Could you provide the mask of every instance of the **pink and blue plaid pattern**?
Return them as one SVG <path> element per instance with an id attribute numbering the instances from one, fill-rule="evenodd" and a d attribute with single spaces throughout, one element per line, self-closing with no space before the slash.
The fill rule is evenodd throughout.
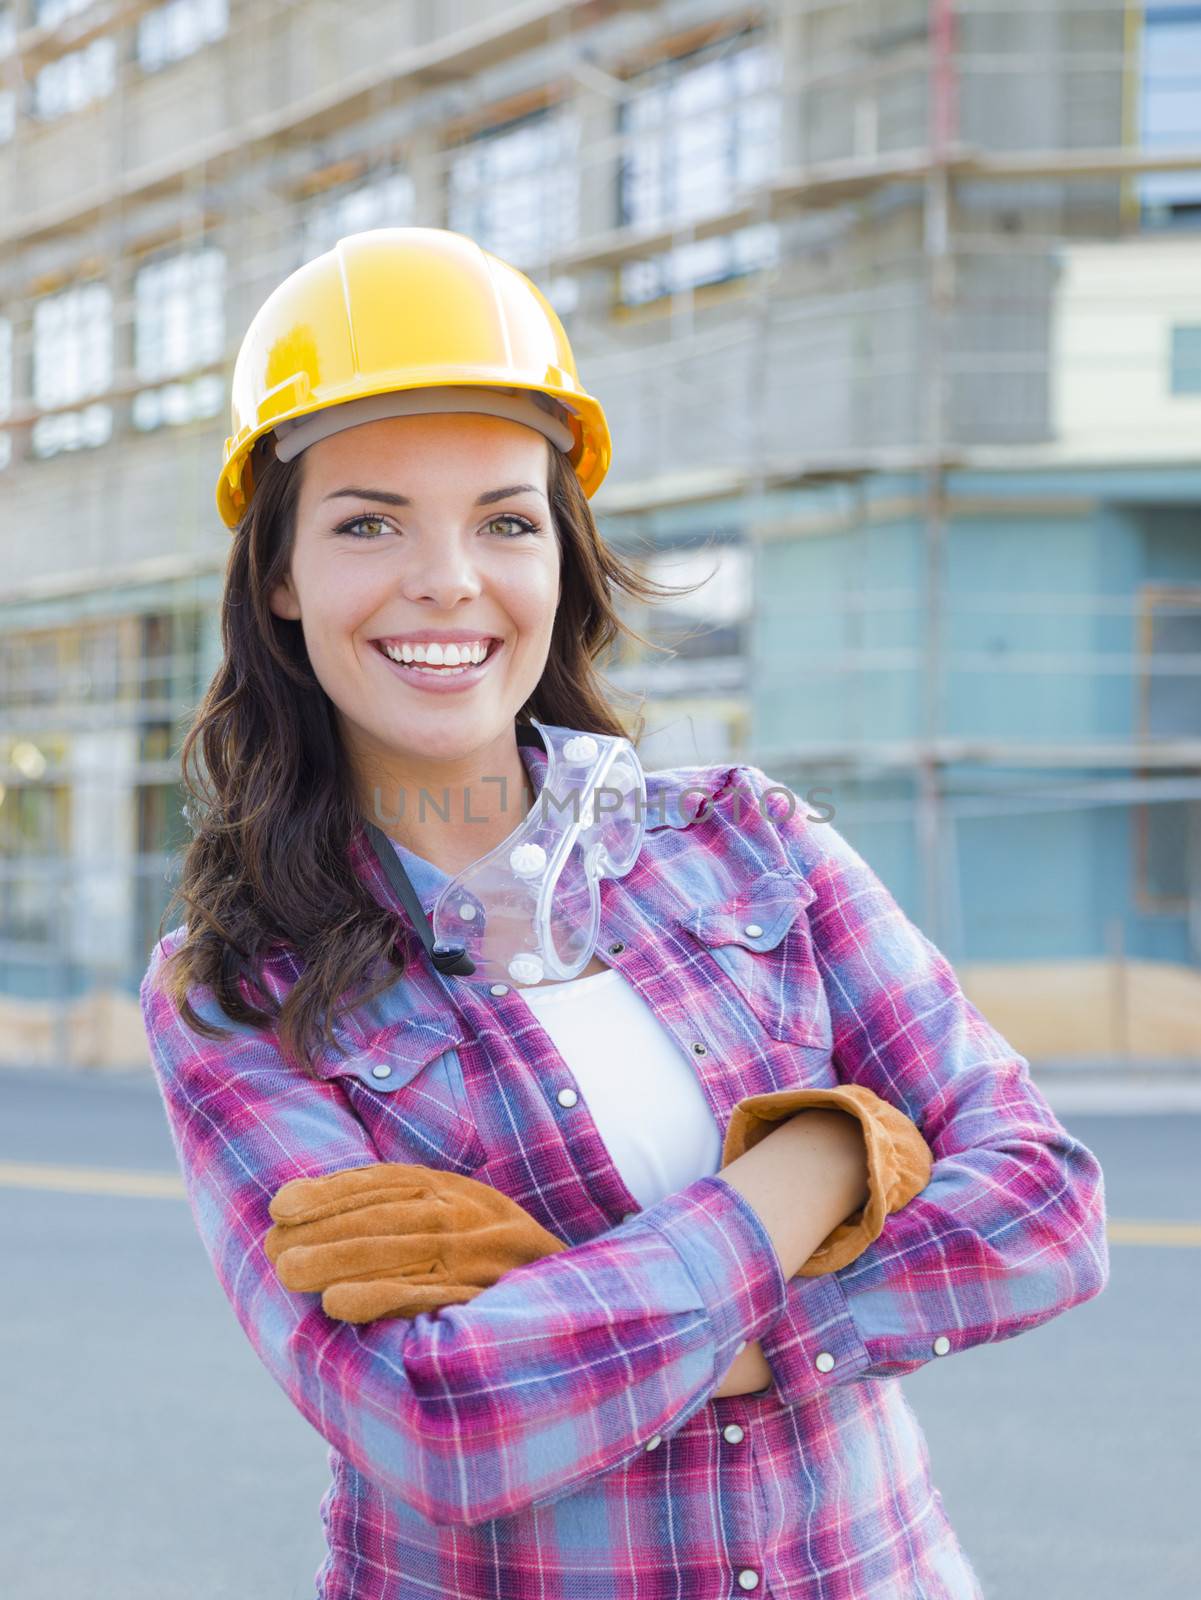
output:
<path id="1" fill-rule="evenodd" d="M 362 832 L 348 864 L 395 915 L 412 966 L 389 992 L 339 1020 L 315 1082 L 284 1061 L 271 1032 L 238 1027 L 222 1042 L 185 1028 L 155 980 L 178 929 L 155 948 L 140 994 L 153 1063 L 197 1229 L 235 1315 L 269 1373 L 328 1444 L 332 1481 L 320 1507 L 329 1551 L 315 1578 L 318 1599 L 724 1600 L 742 1594 L 838 1600 L 977 1600 L 982 1592 L 933 1486 L 925 1437 L 897 1379 L 940 1357 L 1017 1335 L 1100 1293 L 1108 1281 L 1103 1174 L 1095 1157 L 1059 1123 L 1020 1058 L 963 995 L 949 965 L 832 824 L 806 821 L 803 807 L 753 766 L 678 769 L 648 774 L 649 825 L 639 862 L 625 879 L 603 881 L 601 954 L 639 990 L 689 1057 L 722 1131 L 743 1096 L 797 1086 L 862 1082 L 915 1119 L 936 1156 L 932 1179 L 856 1262 L 829 1277 L 785 1279 L 758 1214 L 715 1173 L 643 1210 L 623 1184 L 564 1060 L 515 992 L 435 974 Z M 509 1194 L 571 1248 L 513 1272 L 470 1302 L 417 1318 L 351 1326 L 326 1317 L 319 1296 L 284 1290 L 262 1248 L 271 1196 L 287 1181 L 385 1159 L 464 1172 Z M 743 1343 L 761 1340 L 775 1383 L 758 1396 L 710 1398 Z M 431 906 L 444 875 L 402 850 L 423 905 Z M 267 968 L 267 988 L 281 995 L 298 975 L 294 957 L 281 955 Z M 210 993 L 192 989 L 200 1015 L 227 1026 Z M 542 751 L 522 748 L 536 790 L 546 774 Z"/>

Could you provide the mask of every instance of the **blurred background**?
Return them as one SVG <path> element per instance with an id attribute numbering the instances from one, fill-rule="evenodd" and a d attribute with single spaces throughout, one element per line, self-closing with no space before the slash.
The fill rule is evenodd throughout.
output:
<path id="1" fill-rule="evenodd" d="M 0 0 L 0 1068 L 0 1118 L 8 1300 L 0 1331 L 8 1451 L 0 1452 L 1 1564 L 20 1600 L 306 1599 L 325 1546 L 317 1505 L 329 1478 L 325 1444 L 267 1379 L 230 1312 L 189 1217 L 142 1031 L 137 992 L 190 835 L 178 765 L 184 735 L 219 659 L 218 603 L 230 539 L 214 508 L 234 355 L 256 308 L 283 277 L 351 231 L 412 223 L 458 229 L 529 273 L 555 305 L 614 434 L 614 466 L 593 503 L 603 535 L 660 579 L 707 582 L 684 602 L 625 615 L 657 648 L 626 644 L 607 665 L 613 683 L 645 698 L 647 766 L 750 760 L 834 817 L 1104 1166 L 1113 1279 L 1105 1295 L 1046 1326 L 908 1377 L 947 1507 L 991 1600 L 1194 1600 L 1201 1561 L 1195 1512 L 1201 1372 L 1179 1352 L 1201 1315 L 1199 1167 L 1201 1090 L 1201 3 L 1109 0 L 779 0 L 757 5 L 561 0 Z"/>
<path id="2" fill-rule="evenodd" d="M 1181 1085 L 1201 1055 L 1201 3 L 1109 0 L 780 0 L 769 4 L 320 0 L 5 0 L 0 23 L 0 1058 L 27 1066 L 148 1067 L 136 994 L 187 837 L 178 750 L 219 654 L 217 606 L 229 540 L 213 506 L 234 353 L 255 309 L 281 278 L 349 232 L 395 224 L 450 226 L 527 271 L 563 317 L 586 384 L 608 410 L 616 457 L 594 505 L 603 534 L 662 579 L 712 578 L 680 605 L 626 616 L 666 652 L 625 647 L 610 679 L 645 695 L 647 765 L 750 760 L 825 807 L 956 969 L 967 993 L 1047 1080 Z"/>

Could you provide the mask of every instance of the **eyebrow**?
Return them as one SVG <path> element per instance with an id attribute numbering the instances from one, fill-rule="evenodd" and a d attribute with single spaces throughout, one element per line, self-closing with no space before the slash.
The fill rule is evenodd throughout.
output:
<path id="1" fill-rule="evenodd" d="M 396 506 L 409 506 L 413 503 L 408 497 L 384 490 L 349 486 L 327 494 L 324 500 L 342 497 L 360 498 Z M 475 502 L 475 506 L 485 506 L 524 493 L 534 493 L 546 498 L 542 491 L 532 484 L 519 484 L 487 491 L 480 495 Z"/>

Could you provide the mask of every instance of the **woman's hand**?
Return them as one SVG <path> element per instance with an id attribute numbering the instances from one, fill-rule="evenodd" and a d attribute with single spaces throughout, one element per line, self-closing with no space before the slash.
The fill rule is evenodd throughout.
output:
<path id="1" fill-rule="evenodd" d="M 515 1267 L 565 1249 L 565 1245 L 537 1223 L 521 1206 L 490 1186 L 460 1174 L 410 1164 L 376 1163 L 312 1178 L 294 1179 L 280 1188 L 268 1206 L 275 1223 L 264 1238 L 264 1248 L 286 1289 L 321 1294 L 326 1315 L 359 1324 L 387 1317 L 408 1317 L 472 1298 Z"/>

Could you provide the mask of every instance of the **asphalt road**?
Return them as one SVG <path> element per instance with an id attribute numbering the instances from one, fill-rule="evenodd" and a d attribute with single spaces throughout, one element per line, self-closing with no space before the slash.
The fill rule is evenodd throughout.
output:
<path id="1" fill-rule="evenodd" d="M 153 1080 L 0 1071 L 0 1200 L 6 1244 L 0 1350 L 6 1380 L 0 1392 L 0 1589 L 20 1600 L 311 1600 L 324 1545 L 317 1509 L 328 1482 L 325 1442 L 291 1406 L 254 1356 L 213 1276 L 184 1201 L 119 1183 L 111 1193 L 76 1169 L 179 1176 Z M 1164 1230 L 1123 1240 L 1127 1222 L 1201 1223 L 1201 1115 L 1080 1115 L 1059 1113 L 1065 1124 L 1097 1154 L 1106 1172 L 1112 1279 L 1104 1295 L 1019 1338 L 932 1363 L 903 1382 L 925 1429 L 945 1506 L 991 1600 L 1190 1600 L 1201 1592 L 1201 1535 L 1197 1530 L 1201 1405 L 1201 1226 L 1172 1243 Z"/>

